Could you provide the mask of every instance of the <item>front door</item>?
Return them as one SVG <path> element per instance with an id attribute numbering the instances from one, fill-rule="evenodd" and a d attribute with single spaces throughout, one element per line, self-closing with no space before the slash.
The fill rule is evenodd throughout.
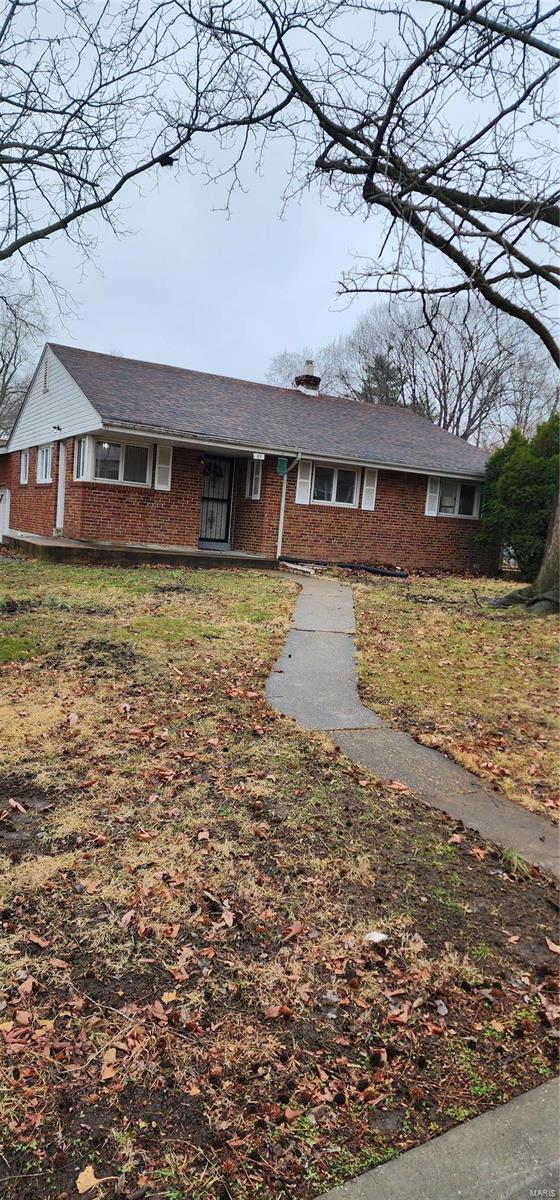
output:
<path id="1" fill-rule="evenodd" d="M 218 543 L 227 546 L 229 542 L 232 474 L 232 460 L 227 458 L 211 457 L 205 459 L 202 472 L 203 476 L 200 531 L 200 543 Z"/>

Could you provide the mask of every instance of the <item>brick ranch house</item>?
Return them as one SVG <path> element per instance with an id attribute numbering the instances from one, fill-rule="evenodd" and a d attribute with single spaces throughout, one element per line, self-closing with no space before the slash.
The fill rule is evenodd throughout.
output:
<path id="1" fill-rule="evenodd" d="M 482 565 L 470 542 L 477 528 L 486 453 L 403 408 L 364 404 L 319 393 L 311 363 L 291 390 L 47 343 L 8 442 L 0 456 L 1 532 L 4 539 L 30 549 L 33 544 L 146 547 L 256 556 L 274 562 L 279 558 L 398 566 L 410 570 L 464 572 Z"/>

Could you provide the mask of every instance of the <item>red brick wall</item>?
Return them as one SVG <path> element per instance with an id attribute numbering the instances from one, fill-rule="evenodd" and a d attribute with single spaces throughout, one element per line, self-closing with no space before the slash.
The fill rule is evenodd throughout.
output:
<path id="1" fill-rule="evenodd" d="M 378 471 L 376 506 L 373 512 L 312 504 L 299 506 L 294 503 L 297 470 L 289 476 L 283 544 L 283 552 L 286 556 L 345 562 L 356 561 L 378 565 L 398 566 L 409 570 L 465 572 L 471 569 L 481 560 L 470 544 L 471 535 L 479 528 L 479 522 L 466 519 L 424 516 L 428 477 L 388 471 Z"/>
<path id="2" fill-rule="evenodd" d="M 259 502 L 245 498 L 247 460 L 237 460 L 236 467 L 233 508 L 232 543 L 233 548 L 275 557 L 276 551 L 281 490 L 281 480 L 276 471 L 276 457 L 268 457 L 263 461 L 261 484 L 261 496 Z"/>
<path id="3" fill-rule="evenodd" d="M 286 556 L 311 560 L 354 561 L 403 567 L 410 570 L 464 572 L 478 565 L 493 571 L 495 562 L 482 562 L 469 540 L 480 525 L 472 520 L 424 516 L 427 477 L 379 470 L 375 512 L 310 504 L 295 505 L 296 469 L 289 474 L 282 550 Z M 201 451 L 174 447 L 171 492 L 159 492 L 151 488 L 95 483 L 80 483 L 73 481 L 73 441 L 68 439 L 64 534 L 78 539 L 154 543 L 194 547 L 198 543 L 202 484 Z M 275 557 L 282 481 L 276 472 L 276 456 L 268 456 L 263 463 L 260 501 L 245 499 L 246 459 L 237 459 L 233 494 L 232 547 Z M 11 528 L 51 536 L 55 524 L 58 447 L 53 446 L 53 484 L 36 485 L 36 450 L 30 452 L 29 485 L 19 485 L 19 452 L 0 458 L 0 481 L 11 488 Z"/>
<path id="4" fill-rule="evenodd" d="M 85 540 L 106 540 L 126 543 L 139 542 L 195 547 L 198 542 L 202 483 L 201 452 L 185 448 L 173 448 L 172 484 L 170 492 L 133 486 L 88 482 L 74 482 L 73 477 L 73 446 L 69 440 L 64 533 Z"/>
<path id="5" fill-rule="evenodd" d="M 52 453 L 52 484 L 36 484 L 37 447 L 29 450 L 29 482 L 25 485 L 20 485 L 20 453 L 16 452 L 1 457 L 2 483 L 9 487 L 11 492 L 10 511 L 10 528 L 48 536 L 52 535 L 55 524 L 58 462 L 58 443 L 54 443 Z"/>

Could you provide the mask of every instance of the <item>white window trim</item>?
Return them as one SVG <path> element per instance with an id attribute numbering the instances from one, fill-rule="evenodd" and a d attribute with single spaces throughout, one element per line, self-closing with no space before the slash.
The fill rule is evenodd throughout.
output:
<path id="1" fill-rule="evenodd" d="M 36 483 L 39 485 L 47 485 L 52 484 L 52 457 L 53 443 L 48 443 L 37 446 L 36 471 Z M 39 467 L 42 459 L 41 452 L 49 450 L 49 473 L 48 477 L 42 478 L 39 474 Z"/>
<path id="2" fill-rule="evenodd" d="M 258 501 L 261 497 L 262 475 L 262 468 L 263 464 L 262 460 L 252 458 L 247 460 L 245 497 L 253 501 Z"/>
<path id="3" fill-rule="evenodd" d="M 430 476 L 427 483 L 425 515 L 446 519 L 472 520 L 478 520 L 480 515 L 481 497 L 481 485 L 474 480 L 464 479 L 458 479 L 448 476 Z M 460 490 L 462 485 L 473 486 L 475 490 L 473 510 L 472 514 L 464 514 L 457 512 L 441 512 L 439 508 L 442 480 L 448 481 L 456 485 L 456 499 L 455 504 L 457 509 L 460 501 Z M 437 480 L 437 496 L 435 507 L 435 511 L 431 511 L 430 497 L 436 496 L 434 484 Z"/>
<path id="4" fill-rule="evenodd" d="M 92 452 L 92 481 L 96 483 L 105 484 L 112 486 L 137 487 L 149 489 L 152 487 L 153 447 L 150 443 L 129 440 L 125 442 L 113 440 L 109 437 L 103 438 L 96 437 L 93 441 Z M 103 477 L 99 477 L 94 474 L 95 468 L 95 451 L 97 442 L 101 444 L 106 443 L 120 446 L 119 465 L 119 477 L 114 480 Z M 147 469 L 147 482 L 130 481 L 123 478 L 124 464 L 124 448 L 129 445 L 142 447 L 148 450 Z"/>
<path id="5" fill-rule="evenodd" d="M 358 467 L 313 462 L 310 492 L 310 500 L 311 504 L 330 508 L 333 507 L 350 509 L 354 509 L 358 507 L 358 500 L 360 489 L 360 481 L 361 471 Z M 313 495 L 315 484 L 315 474 L 317 466 L 333 471 L 333 499 L 329 500 L 320 500 L 314 499 Z M 336 495 L 338 475 L 339 470 L 344 471 L 352 471 L 354 474 L 354 494 L 352 502 L 339 502 L 335 500 Z"/>
<path id="6" fill-rule="evenodd" d="M 22 449 L 20 452 L 20 472 L 19 479 L 20 485 L 24 486 L 28 484 L 29 480 L 29 449 Z"/>

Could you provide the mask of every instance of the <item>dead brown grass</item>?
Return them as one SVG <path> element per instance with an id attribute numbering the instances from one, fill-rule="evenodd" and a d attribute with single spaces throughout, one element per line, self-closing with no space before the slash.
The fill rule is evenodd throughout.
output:
<path id="1" fill-rule="evenodd" d="M 90 1164 L 98 1178 L 117 1175 L 119 1196 L 146 1185 L 157 1200 L 304 1199 L 549 1076 L 553 891 L 537 874 L 514 876 L 491 849 L 349 765 L 323 737 L 306 735 L 267 709 L 262 686 L 280 645 L 294 600 L 293 582 L 252 572 L 103 571 L 22 564 L 3 568 L 7 594 L 33 598 L 36 608 L 8 621 L 7 637 L 34 640 L 33 658 L 8 662 L 0 675 L 1 704 L 13 702 L 28 714 L 11 736 L 0 776 L 2 949 L 0 1033 L 5 1046 L 0 1076 L 1 1176 L 9 1200 L 51 1200 L 74 1195 L 78 1172 Z M 115 1197 L 115 1180 L 102 1184 L 96 1194 Z M 387 940 L 373 944 L 366 935 L 381 930 Z M 183 590 L 158 592 L 162 580 Z"/>
<path id="2" fill-rule="evenodd" d="M 496 596 L 512 589 L 508 581 L 411 578 L 405 581 L 372 580 L 354 587 L 358 621 L 359 678 L 364 702 L 424 743 L 442 751 L 528 809 L 556 817 L 560 808 L 558 676 L 558 619 L 529 617 L 524 608 L 492 609 L 481 604 L 479 596 Z"/>

